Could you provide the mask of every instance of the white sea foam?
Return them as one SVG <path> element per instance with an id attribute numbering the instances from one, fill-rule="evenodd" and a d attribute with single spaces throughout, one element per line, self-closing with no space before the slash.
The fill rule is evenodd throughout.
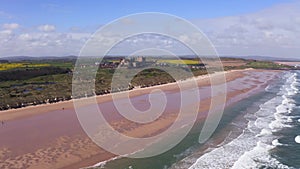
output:
<path id="1" fill-rule="evenodd" d="M 207 169 L 222 168 L 228 168 L 232 167 L 232 166 L 236 160 L 238 160 L 245 150 L 251 150 L 251 147 L 254 146 L 255 142 L 253 142 L 251 137 L 248 136 L 249 132 L 248 134 L 244 134 L 239 137 L 231 142 L 225 145 L 215 149 L 210 152 L 206 154 L 205 154 L 198 159 L 196 163 L 191 166 L 190 169 L 207 168 Z"/>
<path id="2" fill-rule="evenodd" d="M 270 156 L 268 151 L 277 146 L 282 146 L 278 139 L 274 139 L 271 143 L 271 145 L 263 143 L 262 141 L 268 141 L 272 135 L 272 131 L 278 130 L 287 127 L 293 127 L 285 123 L 292 122 L 292 118 L 288 116 L 291 112 L 295 106 L 294 101 L 290 97 L 294 95 L 298 92 L 298 89 L 296 88 L 297 82 L 296 74 L 289 77 L 278 93 L 279 96 L 274 98 L 269 101 L 269 103 L 276 103 L 275 111 L 273 117 L 274 121 L 270 121 L 267 118 L 261 119 L 261 123 L 265 124 L 269 121 L 269 125 L 268 127 L 262 129 L 259 135 L 260 140 L 258 142 L 257 146 L 250 151 L 246 152 L 237 160 L 232 168 L 258 168 L 262 164 L 267 164 L 271 167 L 273 166 L 277 168 L 289 168 Z M 260 117 L 255 121 L 258 127 L 266 125 L 258 124 Z M 266 103 L 261 106 L 261 108 L 267 105 L 269 109 L 271 108 L 267 101 Z M 269 111 L 269 115 L 272 115 L 272 111 Z M 300 136 L 299 141 L 300 143 Z"/>
<path id="3" fill-rule="evenodd" d="M 243 169 L 256 168 L 266 168 L 267 165 L 269 169 L 270 168 L 286 169 L 290 168 L 289 167 L 281 163 L 277 160 L 273 158 L 269 155 L 268 151 L 275 147 L 273 146 L 267 145 L 263 143 L 259 142 L 258 142 L 256 147 L 254 148 L 250 151 L 246 152 L 240 157 L 238 161 L 235 162 L 232 168 L 233 169 L 238 169 L 245 168 Z"/>
<path id="4" fill-rule="evenodd" d="M 280 143 L 278 139 L 276 139 L 272 141 L 272 145 L 275 146 L 283 146 L 285 144 Z"/>
<path id="5" fill-rule="evenodd" d="M 261 134 L 256 135 L 256 137 L 267 136 L 268 135 L 272 135 L 272 131 L 268 129 L 262 129 L 260 133 Z"/>
<path id="6" fill-rule="evenodd" d="M 260 109 L 254 114 L 256 116 L 246 116 L 249 121 L 247 127 L 242 134 L 231 142 L 220 147 L 214 149 L 210 152 L 205 154 L 199 158 L 197 160 L 189 169 L 207 168 L 209 169 L 220 168 L 232 168 L 236 169 L 245 168 L 250 168 L 271 167 L 283 169 L 290 168 L 282 164 L 277 160 L 269 155 L 269 151 L 277 146 L 284 146 L 273 133 L 283 128 L 292 127 L 290 123 L 294 120 L 289 115 L 295 107 L 295 102 L 291 97 L 300 91 L 296 88 L 299 84 L 296 73 L 288 73 L 282 78 L 287 79 L 284 85 L 280 89 L 276 96 L 263 104 L 260 105 Z M 300 143 L 300 135 L 294 138 L 297 143 Z M 269 86 L 267 87 L 266 92 L 271 90 Z"/>
<path id="7" fill-rule="evenodd" d="M 265 89 L 265 91 L 272 91 L 270 90 L 271 86 L 269 84 Z"/>
<path id="8" fill-rule="evenodd" d="M 140 149 L 142 150 L 139 150 L 135 152 L 123 155 L 120 155 L 104 161 L 102 161 L 93 165 L 94 166 L 92 166 L 86 168 L 95 167 L 104 168 L 107 163 L 112 161 L 117 160 L 122 158 L 127 157 L 134 154 L 144 150 L 145 149 Z"/>
<path id="9" fill-rule="evenodd" d="M 299 135 L 295 137 L 295 142 L 300 144 L 300 136 Z"/>
<path id="10" fill-rule="evenodd" d="M 287 81 L 287 82 L 291 83 L 290 84 L 289 88 L 286 88 L 287 93 L 289 96 L 297 94 L 299 90 L 298 90 L 296 86 L 300 83 L 297 82 L 297 77 L 296 79 L 297 74 L 295 73 L 293 73 L 292 76 L 289 77 Z"/>
<path id="11" fill-rule="evenodd" d="M 104 168 L 104 167 L 106 164 L 108 162 L 122 158 L 122 156 L 116 156 L 118 157 L 114 157 L 108 160 L 103 161 L 93 165 L 93 167 L 95 167 Z"/>
<path id="12" fill-rule="evenodd" d="M 265 126 L 259 122 L 265 122 L 261 120 L 256 120 L 261 118 L 262 119 L 266 118 L 272 120 L 267 116 L 266 112 L 269 112 L 270 117 L 270 112 L 265 106 L 276 103 L 276 99 L 271 99 L 263 105 L 261 105 L 259 110 L 253 118 L 253 116 L 246 115 L 245 117 L 249 117 L 251 119 L 248 123 L 248 127 L 244 130 L 243 134 L 238 137 L 231 142 L 221 147 L 215 149 L 210 152 L 205 154 L 198 159 L 196 163 L 194 163 L 189 169 L 205 168 L 209 169 L 220 168 L 231 168 L 238 161 L 246 159 L 246 157 L 243 157 L 245 152 L 250 152 L 245 156 L 249 156 L 252 152 L 252 150 L 256 147 L 258 142 L 260 138 L 256 137 L 257 136 L 262 137 L 266 135 L 272 135 L 271 130 L 258 128 L 257 126 Z M 253 119 L 256 116 L 257 119 Z"/>
<path id="13" fill-rule="evenodd" d="M 291 117 L 289 115 L 296 106 L 295 103 L 295 101 L 290 97 L 294 95 L 298 92 L 298 89 L 296 87 L 298 84 L 296 76 L 296 74 L 293 74 L 287 79 L 286 84 L 284 84 L 281 88 L 281 92 L 278 92 L 283 95 L 281 96 L 283 100 L 282 100 L 281 104 L 276 107 L 276 111 L 274 114 L 275 120 L 271 122 L 269 126 L 273 131 L 277 131 L 283 128 L 294 127 L 291 125 L 287 123 L 290 123 L 293 121 Z"/>

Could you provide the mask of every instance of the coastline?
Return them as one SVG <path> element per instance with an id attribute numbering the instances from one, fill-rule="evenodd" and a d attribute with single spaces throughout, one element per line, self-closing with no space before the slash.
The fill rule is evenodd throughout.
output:
<path id="1" fill-rule="evenodd" d="M 69 169 L 84 167 L 93 165 L 102 161 L 109 160 L 115 156 L 101 149 L 90 140 L 83 131 L 77 119 L 76 114 L 72 109 L 74 104 L 70 101 L 55 103 L 48 105 L 40 105 L 16 109 L 8 110 L 0 113 L 0 119 L 6 118 L 8 122 L 7 127 L 7 131 L 0 131 L 0 134 L 6 134 L 13 130 L 24 129 L 16 133 L 9 135 L 0 147 L 0 158 L 7 162 L 0 168 L 8 168 L 19 160 L 20 166 L 22 166 L 29 162 L 34 163 L 29 168 L 58 168 Z M 138 137 L 144 137 L 155 133 L 166 127 L 174 121 L 177 115 L 167 114 L 158 121 L 142 126 L 132 126 L 123 131 L 128 135 Z M 37 145 L 32 146 L 33 143 L 28 143 L 28 150 L 18 154 L 11 153 L 16 145 L 20 147 L 24 147 L 24 142 L 13 143 L 9 142 L 19 138 L 18 133 L 27 134 L 31 134 L 37 126 L 44 128 L 35 132 L 39 132 Z M 163 85 L 155 86 L 127 91 L 132 99 L 138 96 L 149 94 L 153 89 L 160 89 L 164 91 L 174 92 L 178 92 L 178 86 L 175 82 Z M 226 72 L 226 82 L 231 82 L 249 76 L 246 72 L 254 74 L 257 72 L 273 72 L 269 71 L 248 69 L 249 70 L 236 70 Z M 258 84 L 247 88 L 236 89 L 228 93 L 228 100 L 235 100 L 234 98 L 242 99 L 254 88 L 263 82 L 257 82 L 253 76 L 253 82 Z M 199 121 L 203 120 L 206 116 L 204 112 L 209 108 L 209 103 L 211 98 L 201 100 L 202 107 L 199 110 Z M 209 85 L 209 80 L 207 76 L 201 76 L 197 78 L 199 88 L 204 87 Z M 128 122 L 124 121 L 112 121 L 112 125 L 117 129 L 124 129 L 124 126 L 128 127 Z M 111 94 L 96 97 L 98 104 L 108 102 L 112 99 Z M 24 123 L 38 119 L 41 120 L 31 126 L 23 129 Z M 43 161 L 44 155 L 50 156 L 51 160 L 47 161 Z M 4 152 L 10 152 L 5 156 L 1 156 Z M 49 123 L 56 126 L 47 126 Z M 53 153 L 58 155 L 53 158 Z M 53 135 L 46 132 L 54 132 Z M 35 141 L 36 135 L 32 141 Z M 276 74 L 275 70 L 272 74 Z M 26 154 L 30 154 L 29 158 Z M 147 128 L 147 133 L 144 132 Z"/>
<path id="2" fill-rule="evenodd" d="M 230 92 L 228 95 L 229 100 L 226 105 L 226 108 L 231 107 L 237 104 L 241 101 L 245 100 L 249 97 L 251 97 L 256 94 L 262 92 L 270 83 L 273 79 L 272 78 L 265 81 L 267 82 L 260 86 L 260 85 L 254 88 L 249 89 L 240 91 Z M 125 166 L 127 159 L 122 162 L 122 157 L 115 157 L 115 156 L 107 160 L 102 161 L 88 167 L 83 167 L 82 169 L 88 168 L 101 167 L 100 168 L 108 163 L 114 163 L 116 159 L 118 161 L 116 162 Z M 226 142 L 227 137 L 225 136 L 223 131 L 217 131 L 217 135 L 212 136 L 213 140 L 213 144 L 217 146 L 221 146 L 224 142 Z M 204 116 L 199 116 L 195 123 L 196 126 L 202 125 L 205 120 L 206 116 L 206 114 L 201 114 Z M 212 143 L 211 142 L 207 144 L 205 142 L 204 146 L 200 149 L 202 152 L 204 154 Z M 210 101 L 211 97 L 210 99 L 206 99 L 200 104 L 204 105 L 208 105 Z M 229 129 L 233 128 L 233 126 L 229 126 L 225 125 L 227 126 L 223 126 L 225 130 L 229 130 Z M 200 114 L 205 112 L 207 108 L 201 108 L 203 109 L 199 109 Z M 243 114 L 236 114 L 236 117 L 231 117 L 234 118 L 241 118 Z M 226 112 L 225 116 L 232 116 L 230 112 Z M 236 133 L 241 133 L 238 129 L 237 131 L 232 131 Z M 129 161 L 127 165 L 131 164 L 132 160 L 128 160 Z M 110 167 L 110 165 L 106 166 L 109 168 L 112 166 L 117 166 L 112 164 Z M 276 72 L 283 72 L 281 71 L 273 71 Z M 65 169 L 71 169 L 72 167 L 68 168 Z M 118 162 L 119 158 L 121 162 Z M 71 165 L 75 167 L 77 166 L 75 165 Z M 217 129 L 220 130 L 224 130 L 222 129 Z M 254 70 L 252 71 L 256 71 L 258 70 Z M 196 129 L 197 131 L 200 129 Z M 194 130 L 193 128 L 191 131 Z M 76 164 L 79 165 L 80 163 Z"/>
<path id="3" fill-rule="evenodd" d="M 35 105 L 28 106 L 16 109 L 12 109 L 0 111 L 0 121 L 7 121 L 25 117 L 32 116 L 38 114 L 45 113 L 51 111 L 53 111 L 65 109 L 74 109 L 73 103 L 73 99 L 69 100 L 59 102 Z M 127 91 L 117 92 L 120 93 L 128 93 L 130 97 L 134 97 L 139 96 L 145 94 L 149 94 L 152 90 L 156 89 L 160 89 L 164 91 L 172 91 L 180 89 L 178 87 L 177 82 L 172 82 L 174 83 L 169 83 L 160 85 L 152 86 L 144 88 L 135 88 L 131 90 Z M 191 78 L 183 80 L 181 80 L 185 82 L 196 79 L 198 86 L 209 86 L 210 84 L 208 75 L 203 75 L 193 78 L 195 79 Z M 108 93 L 110 94 L 99 95 L 95 96 L 97 101 L 97 103 L 101 103 L 106 102 L 112 100 L 112 95 L 116 93 Z M 242 69 L 236 70 L 224 71 L 224 75 L 226 76 L 226 74 L 248 71 L 255 70 L 250 68 L 251 69 Z M 226 82 L 230 81 L 234 79 L 231 75 L 226 77 Z M 216 76 L 221 73 L 218 72 L 216 73 L 210 75 L 212 76 Z M 243 75 L 239 74 L 234 76 L 236 77 L 240 77 Z M 201 81 L 201 80 L 205 80 L 206 81 Z M 81 98 L 81 99 L 85 99 L 86 98 Z M 38 109 L 38 111 L 35 110 Z"/>

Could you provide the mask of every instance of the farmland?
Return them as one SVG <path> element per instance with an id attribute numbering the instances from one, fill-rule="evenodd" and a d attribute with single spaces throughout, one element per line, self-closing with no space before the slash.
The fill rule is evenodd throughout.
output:
<path id="1" fill-rule="evenodd" d="M 43 67 L 47 67 L 51 65 L 47 63 L 32 63 L 34 64 L 30 63 L 0 63 L 0 71 L 11 70 L 9 69 L 24 68 L 32 68 Z"/>

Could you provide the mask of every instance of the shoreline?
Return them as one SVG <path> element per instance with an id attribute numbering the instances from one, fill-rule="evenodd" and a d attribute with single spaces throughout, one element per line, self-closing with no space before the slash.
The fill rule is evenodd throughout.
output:
<path id="1" fill-rule="evenodd" d="M 228 98 L 232 99 L 234 101 L 230 101 L 230 103 L 226 102 L 226 107 L 231 106 L 242 100 L 247 98 L 249 95 L 251 96 L 255 94 L 260 92 L 262 90 L 269 84 L 271 80 L 269 79 L 268 81 L 261 86 L 257 86 L 248 90 L 246 90 L 231 92 L 228 94 Z M 114 156 L 110 158 L 106 158 L 93 163 L 91 163 L 89 162 L 93 160 L 91 159 L 96 159 L 100 157 L 102 157 L 98 155 L 96 155 L 86 161 L 84 160 L 72 165 L 62 168 L 65 169 L 71 169 L 75 167 L 82 169 L 91 168 L 99 166 L 99 164 L 104 164 L 106 163 L 114 160 L 120 158 L 119 156 Z M 206 115 L 206 114 L 203 114 L 198 117 L 195 123 L 202 123 L 204 119 L 205 121 Z M 204 100 L 203 105 L 210 104 L 206 102 L 209 101 L 210 101 L 211 98 Z M 250 69 L 252 70 L 243 70 L 246 71 L 251 71 L 262 72 L 265 70 L 256 70 Z M 205 112 L 205 108 L 199 110 L 200 114 L 204 112 Z M 282 72 L 280 71 L 270 71 L 273 72 Z M 137 135 L 129 135 L 132 136 L 136 136 Z M 130 134 L 131 131 L 128 131 L 129 133 Z M 244 75 L 244 77 L 246 76 L 248 75 Z M 143 129 L 140 130 L 144 131 Z"/>
<path id="2" fill-rule="evenodd" d="M 1 137 L 6 135 L 3 140 L 0 140 L 0 157 L 3 161 L 3 167 L 0 162 L 0 168 L 14 168 L 15 165 L 24 166 L 31 164 L 30 168 L 35 169 L 44 168 L 71 169 L 91 166 L 102 161 L 108 160 L 115 156 L 107 152 L 95 145 L 84 132 L 79 123 L 76 114 L 72 108 L 73 104 L 72 101 L 58 103 L 50 105 L 41 105 L 19 109 L 14 109 L 6 113 L 0 112 L 0 119 L 6 117 L 10 119 L 0 132 Z M 230 90 L 227 94 L 228 99 L 227 102 L 236 97 L 242 99 L 247 97 L 247 93 L 261 84 L 266 81 L 267 77 L 271 78 L 279 71 L 261 70 L 252 69 L 248 70 L 242 70 L 237 70 L 224 72 L 226 75 L 226 81 L 229 85 Z M 144 125 L 140 126 L 132 124 L 125 120 L 118 120 L 113 112 L 108 115 L 112 117 L 111 125 L 117 130 L 121 128 L 124 134 L 135 137 L 146 137 L 150 135 L 155 134 L 166 128 L 176 120 L 176 114 L 168 113 L 157 121 Z M 131 99 L 141 100 L 141 97 L 136 97 L 143 95 L 147 96 L 154 89 L 159 89 L 165 91 L 171 95 L 179 92 L 177 82 L 167 84 L 132 90 L 128 92 Z M 208 115 L 204 112 L 208 109 L 211 97 L 201 100 L 198 118 L 202 120 Z M 209 80 L 208 76 L 200 76 L 196 78 L 199 90 L 209 85 Z M 112 99 L 111 95 L 96 96 L 98 104 L 108 102 Z M 254 85 L 249 87 L 241 85 L 246 82 Z M 263 79 L 263 82 L 257 81 L 257 77 Z M 259 73 L 266 74 L 266 77 L 262 77 Z M 49 157 L 49 161 L 44 159 L 45 156 Z M 13 153 L 17 150 L 18 154 Z M 1 154 L 7 154 L 2 157 Z M 70 108 L 66 108 L 66 106 L 70 106 Z M 34 110 L 33 114 L 30 110 Z M 65 106 L 63 111 L 62 106 Z"/>
<path id="3" fill-rule="evenodd" d="M 232 101 L 226 101 L 226 105 L 225 108 L 231 107 L 250 96 L 251 97 L 256 94 L 260 93 L 266 86 L 270 84 L 273 79 L 268 79 L 265 83 L 256 87 L 252 88 L 248 90 L 243 90 L 243 92 L 241 93 L 237 92 L 239 91 L 229 93 L 228 96 L 229 100 L 234 100 Z M 124 158 L 119 156 L 114 156 L 114 157 L 104 160 L 98 162 L 92 165 L 91 165 L 79 168 L 82 169 L 87 169 L 96 167 L 100 167 L 106 164 L 117 159 Z M 227 137 L 223 137 L 225 138 L 225 140 L 222 140 L 223 136 L 221 136 L 223 132 L 217 131 L 217 136 L 213 135 L 212 137 L 217 144 L 217 146 L 220 146 L 226 140 Z M 205 115 L 197 118 L 194 125 L 201 125 L 201 123 L 203 123 L 206 117 L 206 115 Z M 244 71 L 252 71 L 250 70 L 257 71 L 263 71 L 265 70 L 260 70 L 248 69 Z M 205 153 L 207 147 L 202 147 L 204 148 L 200 148 L 205 152 L 202 153 Z M 242 115 L 238 115 L 233 119 L 237 118 L 241 118 Z M 231 127 L 233 126 L 228 126 L 226 125 L 225 127 L 226 129 Z M 204 110 L 199 110 L 199 113 L 203 113 Z M 282 72 L 277 70 L 273 72 Z M 70 168 L 63 168 L 66 169 L 72 169 Z M 228 112 L 226 116 L 230 115 L 228 114 Z M 207 146 L 206 142 L 205 145 L 206 146 Z M 83 163 L 85 162 L 81 162 L 81 164 Z M 207 99 L 210 100 L 211 98 Z M 220 135 L 221 137 L 221 138 L 219 137 Z M 205 99 L 204 102 L 206 101 Z"/>
<path id="4" fill-rule="evenodd" d="M 54 103 L 40 104 L 36 105 L 32 105 L 20 108 L 4 110 L 0 111 L 0 121 L 5 121 L 14 120 L 19 118 L 32 116 L 37 114 L 46 113 L 46 112 L 59 110 L 66 109 L 74 109 L 74 107 L 73 103 L 75 99 L 71 99 L 71 100 L 62 101 Z M 171 82 L 173 83 L 161 84 L 163 85 L 158 85 L 142 88 L 135 88 L 131 90 L 108 94 L 92 96 L 96 98 L 97 102 L 97 103 L 101 103 L 109 101 L 112 99 L 112 95 L 117 94 L 121 94 L 128 93 L 130 97 L 134 97 L 146 94 L 149 94 L 152 90 L 159 89 L 163 90 L 164 91 L 173 91 L 178 89 L 178 85 L 176 84 L 179 82 Z M 209 75 L 201 75 L 203 76 L 198 76 L 193 78 L 189 78 L 184 80 L 180 80 L 180 82 L 187 82 L 192 80 L 196 80 L 199 87 L 199 85 L 203 86 L 203 84 L 199 84 L 200 79 L 201 80 L 206 80 L 204 87 L 205 86 L 209 86 Z M 216 76 L 220 74 L 224 73 L 226 82 L 233 80 L 231 79 L 227 79 L 226 74 L 230 73 L 239 72 L 250 71 L 255 69 L 248 68 L 250 69 L 244 69 L 232 70 L 221 72 L 217 72 L 210 75 L 211 76 Z M 86 98 L 82 98 L 78 99 L 75 100 L 86 99 L 88 98 Z M 34 109 L 39 109 L 39 111 L 34 111 Z"/>
<path id="5" fill-rule="evenodd" d="M 245 100 L 243 99 L 247 99 L 248 96 L 252 97 L 252 96 L 260 93 L 266 87 L 268 83 L 266 83 L 266 84 L 257 88 L 250 89 L 241 94 L 238 92 L 234 92 L 229 94 L 229 98 L 234 99 L 234 101 L 227 104 L 227 102 L 225 108 L 225 109 L 229 107 L 236 106 L 239 102 Z M 114 157 L 101 161 L 100 161 L 92 165 L 91 165 L 79 168 L 81 169 L 85 169 L 100 168 L 108 163 L 121 159 L 127 156 L 112 156 Z M 210 139 L 214 139 L 211 141 L 213 141 L 216 147 L 220 146 L 226 142 L 227 136 L 226 137 L 221 129 L 217 129 L 215 134 L 217 135 L 213 134 Z M 194 124 L 194 126 L 191 130 L 191 131 L 195 130 L 194 127 L 196 126 L 203 125 L 203 124 L 205 120 L 206 116 L 207 115 L 198 117 Z M 201 153 L 205 154 L 210 147 L 207 143 L 204 143 L 203 147 L 200 148 L 201 152 Z M 78 165 L 82 166 L 83 163 L 89 164 L 84 161 L 85 162 L 80 162 L 76 165 L 72 165 L 72 167 L 62 168 L 65 169 L 70 169 L 74 166 L 78 166 Z M 228 124 L 224 126 L 225 130 L 229 130 L 228 129 L 233 127 L 234 126 L 229 126 L 230 122 Z M 244 113 L 236 115 L 237 116 L 232 118 L 234 119 L 240 118 L 245 114 L 242 114 Z M 228 113 L 224 114 L 226 116 L 230 116 L 230 113 L 226 112 Z M 204 100 L 204 104 L 206 104 L 206 101 L 210 100 L 209 98 L 208 100 Z M 237 131 L 241 133 L 243 132 L 239 131 Z M 205 110 L 201 110 L 199 111 L 203 111 Z M 201 112 L 199 113 L 204 113 L 202 112 Z"/>

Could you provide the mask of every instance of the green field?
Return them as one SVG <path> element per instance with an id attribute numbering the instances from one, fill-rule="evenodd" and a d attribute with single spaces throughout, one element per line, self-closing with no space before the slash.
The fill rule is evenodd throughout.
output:
<path id="1" fill-rule="evenodd" d="M 0 63 L 0 71 L 11 70 L 9 69 L 24 68 L 29 68 L 44 67 L 50 66 L 50 64 L 46 63 Z"/>
<path id="2" fill-rule="evenodd" d="M 160 59 L 156 62 L 160 63 L 164 63 L 175 64 L 181 64 L 192 65 L 199 64 L 199 61 L 197 60 L 183 59 L 184 60 L 174 59 Z"/>

